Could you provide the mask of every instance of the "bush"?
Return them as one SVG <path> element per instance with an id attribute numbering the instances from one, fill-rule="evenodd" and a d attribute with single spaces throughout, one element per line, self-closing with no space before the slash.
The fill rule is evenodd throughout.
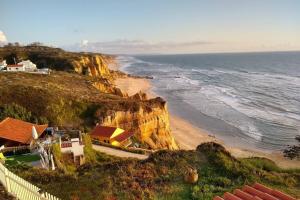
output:
<path id="1" fill-rule="evenodd" d="M 85 134 L 81 137 L 83 137 L 83 141 L 85 146 L 84 145 L 84 149 L 85 159 L 87 163 L 95 163 L 97 158 L 96 153 L 96 152 L 92 147 L 92 142 L 90 136 L 87 134 Z"/>
<path id="2" fill-rule="evenodd" d="M 22 120 L 25 121 L 30 121 L 32 120 L 32 116 L 31 112 L 26 110 L 27 109 L 17 104 L 13 103 L 11 104 L 6 104 L 1 108 L 0 109 L 0 120 L 2 120 L 6 118 L 7 117 L 9 117 Z"/>

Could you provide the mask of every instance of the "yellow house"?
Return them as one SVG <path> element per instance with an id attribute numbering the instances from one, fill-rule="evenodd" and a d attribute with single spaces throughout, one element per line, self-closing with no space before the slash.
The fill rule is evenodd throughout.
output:
<path id="1" fill-rule="evenodd" d="M 96 126 L 90 135 L 93 141 L 99 141 L 111 144 L 115 146 L 122 146 L 126 147 L 130 145 L 131 144 L 131 140 L 130 139 L 133 135 L 133 133 L 131 133 L 120 128 L 114 127 L 103 126 L 97 125 L 99 126 Z"/>

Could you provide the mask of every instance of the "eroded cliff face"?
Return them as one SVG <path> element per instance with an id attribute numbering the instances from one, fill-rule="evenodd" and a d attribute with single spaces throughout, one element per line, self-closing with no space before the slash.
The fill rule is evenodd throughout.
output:
<path id="1" fill-rule="evenodd" d="M 73 61 L 74 70 L 78 73 L 93 76 L 98 76 L 106 78 L 110 78 L 111 76 L 108 66 L 110 62 L 113 63 L 114 61 L 114 59 L 109 58 L 105 58 L 105 56 L 97 55 L 82 55 L 77 59 Z"/>
<path id="2" fill-rule="evenodd" d="M 169 115 L 166 102 L 163 102 L 159 105 L 155 104 L 150 109 L 146 109 L 141 106 L 135 111 L 109 111 L 106 116 L 101 119 L 101 124 L 107 126 L 115 126 L 120 127 L 126 130 L 134 132 L 137 139 L 143 143 L 147 144 L 150 148 L 155 149 L 171 149 L 173 150 L 178 149 L 178 145 L 176 144 L 175 140 L 172 135 L 170 130 L 169 119 Z"/>

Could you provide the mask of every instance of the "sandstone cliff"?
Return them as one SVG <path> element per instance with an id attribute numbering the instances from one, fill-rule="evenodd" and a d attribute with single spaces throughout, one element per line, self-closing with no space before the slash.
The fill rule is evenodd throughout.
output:
<path id="1" fill-rule="evenodd" d="M 98 76 L 107 78 L 111 78 L 111 75 L 108 66 L 109 62 L 113 62 L 113 60 L 111 59 L 105 58 L 104 56 L 98 55 L 82 55 L 77 59 L 73 61 L 74 70 L 78 73 L 82 74 L 86 74 L 92 76 Z"/>
<path id="2" fill-rule="evenodd" d="M 137 139 L 143 143 L 147 144 L 150 148 L 155 149 L 160 149 L 164 148 L 171 149 L 179 149 L 172 135 L 170 130 L 169 119 L 169 115 L 166 102 L 161 100 L 162 99 L 158 98 L 151 101 L 157 101 L 149 108 L 144 108 L 140 105 L 136 111 L 108 111 L 106 116 L 101 119 L 101 124 L 109 126 L 117 126 L 130 131 L 134 132 Z"/>

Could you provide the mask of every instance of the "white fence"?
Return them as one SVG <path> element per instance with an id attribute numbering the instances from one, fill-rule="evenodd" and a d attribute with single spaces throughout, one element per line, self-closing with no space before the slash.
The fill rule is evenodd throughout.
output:
<path id="1" fill-rule="evenodd" d="M 42 193 L 39 192 L 40 188 L 37 187 L 25 180 L 16 175 L 11 172 L 1 163 L 0 164 L 0 181 L 9 193 L 16 197 L 20 200 L 60 200 L 60 199 L 46 192 Z"/>

